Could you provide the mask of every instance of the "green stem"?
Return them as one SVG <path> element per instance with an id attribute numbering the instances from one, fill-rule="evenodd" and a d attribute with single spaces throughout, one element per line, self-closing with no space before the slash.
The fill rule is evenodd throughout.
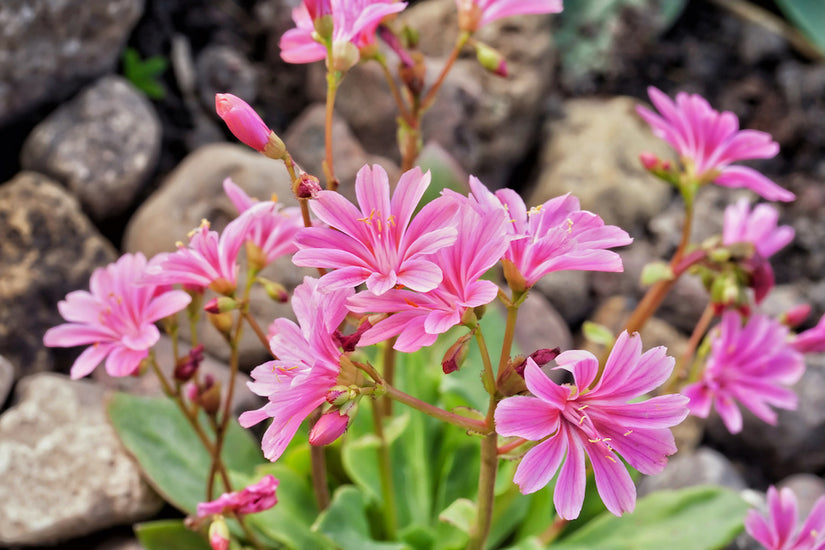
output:
<path id="1" fill-rule="evenodd" d="M 507 314 L 505 332 L 501 352 L 498 370 L 499 374 L 509 361 L 513 343 L 518 312 L 517 300 L 513 300 L 507 308 Z"/>
<path id="2" fill-rule="evenodd" d="M 327 482 L 327 478 L 325 454 L 325 446 L 320 446 L 310 445 L 311 475 L 313 490 L 319 510 L 323 511 L 330 506 L 330 497 Z M 320 419 L 321 409 L 319 406 L 312 414 L 310 418 L 312 426 Z"/>
<path id="3" fill-rule="evenodd" d="M 326 188 L 333 191 L 337 190 L 338 182 L 335 176 L 333 162 L 333 143 L 332 134 L 333 128 L 334 106 L 338 83 L 339 78 L 334 70 L 330 69 L 327 74 L 327 89 L 325 119 L 325 158 L 323 168 L 326 180 Z"/>
<path id="4" fill-rule="evenodd" d="M 400 402 L 422 412 L 427 415 L 457 426 L 471 432 L 483 434 L 488 434 L 490 429 L 487 423 L 450 412 L 426 402 L 420 400 L 392 386 L 383 385 L 387 395 Z"/>
<path id="5" fill-rule="evenodd" d="M 382 403 L 372 400 L 373 412 L 374 430 L 380 442 L 378 449 L 378 462 L 382 493 L 384 505 L 383 514 L 385 522 L 386 533 L 388 540 L 395 540 L 397 529 L 397 509 L 393 484 L 391 464 L 388 444 L 385 435 L 383 425 L 384 419 Z"/>
<path id="6" fill-rule="evenodd" d="M 397 338 L 394 337 L 385 342 L 383 357 L 383 379 L 386 384 L 392 386 L 394 383 L 394 378 L 396 359 L 396 351 L 393 347 Z M 392 400 L 389 396 L 385 396 L 383 400 L 383 414 L 388 417 L 392 416 Z"/>
<path id="7" fill-rule="evenodd" d="M 712 321 L 715 317 L 715 309 L 713 304 L 708 304 L 703 313 L 700 319 L 695 326 L 687 345 L 670 377 L 662 387 L 661 394 L 673 393 L 685 379 L 694 354 L 702 338 L 707 331 Z"/>

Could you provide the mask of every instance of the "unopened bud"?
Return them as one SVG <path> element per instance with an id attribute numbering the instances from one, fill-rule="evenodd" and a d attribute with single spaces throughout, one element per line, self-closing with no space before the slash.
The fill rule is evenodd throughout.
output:
<path id="1" fill-rule="evenodd" d="M 215 516 L 215 517 L 210 525 L 208 532 L 209 543 L 212 549 L 213 550 L 228 550 L 230 542 L 230 535 L 226 521 L 222 515 Z"/>
<path id="2" fill-rule="evenodd" d="M 474 43 L 477 59 L 483 68 L 498 76 L 505 77 L 508 75 L 506 61 L 502 54 L 493 48 L 480 42 Z"/>
<path id="3" fill-rule="evenodd" d="M 523 374 L 526 362 L 526 358 L 521 355 L 517 355 L 509 360 L 502 370 L 500 370 L 496 382 L 496 386 L 499 393 L 506 397 L 512 396 L 527 391 L 526 383 L 524 379 Z"/>
<path id="4" fill-rule="evenodd" d="M 251 106 L 233 94 L 216 94 L 216 112 L 224 121 L 230 130 L 240 141 L 258 151 L 262 153 L 270 142 L 270 137 L 273 133 Z"/>
<path id="5" fill-rule="evenodd" d="M 280 283 L 259 277 L 258 280 L 263 286 L 266 293 L 273 301 L 280 303 L 287 303 L 290 297 L 289 293 L 284 285 Z"/>
<path id="6" fill-rule="evenodd" d="M 802 324 L 809 315 L 811 311 L 811 306 L 808 304 L 800 304 L 793 307 L 781 315 L 780 321 L 787 326 L 793 328 Z"/>
<path id="7" fill-rule="evenodd" d="M 343 414 L 337 409 L 323 414 L 313 426 L 309 435 L 309 443 L 316 446 L 328 445 L 333 442 L 345 432 L 350 422 L 350 416 Z"/>
<path id="8" fill-rule="evenodd" d="M 238 308 L 238 302 L 227 296 L 221 296 L 209 300 L 204 307 L 204 311 L 211 314 L 217 314 L 230 312 Z"/>
<path id="9" fill-rule="evenodd" d="M 312 199 L 317 198 L 318 193 L 322 190 L 319 179 L 311 174 L 303 173 L 299 177 L 295 185 L 294 192 L 297 198 L 302 199 Z"/>
<path id="10" fill-rule="evenodd" d="M 469 342 L 472 336 L 472 331 L 458 338 L 456 342 L 452 344 L 445 354 L 442 360 L 442 369 L 445 374 L 449 374 L 458 370 L 466 359 L 470 348 Z"/>
<path id="11" fill-rule="evenodd" d="M 339 330 L 336 330 L 333 335 L 333 341 L 345 352 L 350 352 L 354 351 L 364 332 L 372 327 L 372 325 L 368 319 L 364 319 L 360 324 L 354 333 L 347 335 L 342 334 Z"/>
<path id="12" fill-rule="evenodd" d="M 346 386 L 338 385 L 328 391 L 325 398 L 328 403 L 334 406 L 339 407 L 352 400 L 358 396 L 358 392 L 355 388 Z"/>
<path id="13" fill-rule="evenodd" d="M 358 49 L 352 42 L 340 40 L 333 42 L 332 50 L 332 69 L 341 73 L 345 73 L 358 63 L 360 57 L 360 53 Z"/>
<path id="14" fill-rule="evenodd" d="M 544 366 L 557 357 L 560 353 L 560 347 L 550 349 L 546 348 L 539 349 L 528 356 L 540 367 Z M 522 365 L 521 374 L 523 374 L 524 367 Z"/>
<path id="15" fill-rule="evenodd" d="M 412 52 L 410 56 L 412 63 L 411 65 L 402 65 L 399 69 L 399 75 L 405 86 L 414 97 L 419 97 L 424 88 L 426 79 L 426 67 L 423 55 L 419 52 Z"/>
<path id="16" fill-rule="evenodd" d="M 220 408 L 221 400 L 221 387 L 220 383 L 216 381 L 210 385 L 203 388 L 198 397 L 198 401 L 203 410 L 209 415 L 215 415 Z"/>
<path id="17" fill-rule="evenodd" d="M 190 380 L 198 370 L 200 364 L 204 358 L 203 351 L 204 347 L 201 343 L 190 350 L 186 356 L 180 358 L 174 369 L 173 375 L 176 380 L 180 382 L 186 382 Z"/>

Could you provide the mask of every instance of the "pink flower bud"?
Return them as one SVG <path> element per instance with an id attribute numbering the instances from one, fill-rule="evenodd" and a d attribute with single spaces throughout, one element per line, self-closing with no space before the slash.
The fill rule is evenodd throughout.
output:
<path id="1" fill-rule="evenodd" d="M 322 189 L 318 177 L 305 173 L 299 176 L 295 191 L 297 198 L 302 199 L 314 199 Z"/>
<path id="2" fill-rule="evenodd" d="M 311 429 L 309 436 L 309 443 L 316 446 L 320 446 L 327 445 L 333 442 L 345 432 L 348 426 L 350 419 L 349 415 L 343 414 L 338 410 L 332 410 L 322 415 Z"/>
<path id="3" fill-rule="evenodd" d="M 786 325 L 792 328 L 801 325 L 809 315 L 811 311 L 811 306 L 808 304 L 800 304 L 793 307 L 783 314 L 781 321 Z"/>
<path id="4" fill-rule="evenodd" d="M 263 152 L 268 143 L 272 132 L 257 113 L 243 100 L 232 94 L 216 94 L 216 112 L 224 121 L 232 132 L 240 141 L 258 151 Z"/>
<path id="5" fill-rule="evenodd" d="M 557 348 L 549 349 L 545 348 L 537 350 L 529 356 L 539 367 L 543 366 L 556 358 L 560 353 L 560 347 L 555 347 Z M 523 374 L 523 367 L 522 372 Z"/>
<path id="6" fill-rule="evenodd" d="M 644 152 L 639 155 L 639 159 L 645 169 L 651 171 L 657 169 L 661 160 L 652 153 L 648 152 Z"/>
<path id="7" fill-rule="evenodd" d="M 198 370 L 200 364 L 204 358 L 203 351 L 204 347 L 201 343 L 195 347 L 185 356 L 180 358 L 174 369 L 174 378 L 180 382 L 186 382 L 190 380 Z"/>
<path id="8" fill-rule="evenodd" d="M 493 48 L 482 43 L 478 42 L 475 46 L 477 58 L 482 67 L 488 71 L 502 77 L 507 77 L 507 68 L 506 61 L 503 55 Z"/>
<path id="9" fill-rule="evenodd" d="M 228 550 L 230 541 L 229 538 L 230 534 L 225 519 L 221 516 L 217 516 L 210 525 L 208 533 L 209 541 L 210 545 L 213 550 Z"/>

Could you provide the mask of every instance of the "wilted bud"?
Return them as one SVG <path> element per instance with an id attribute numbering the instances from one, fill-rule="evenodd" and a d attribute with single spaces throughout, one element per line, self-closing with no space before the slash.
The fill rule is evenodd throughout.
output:
<path id="1" fill-rule="evenodd" d="M 263 153 L 272 158 L 281 159 L 286 150 L 282 141 L 264 122 L 251 106 L 233 94 L 223 93 L 225 94 L 216 94 L 216 112 L 224 121 L 230 130 L 240 141 L 258 151 Z"/>
<path id="2" fill-rule="evenodd" d="M 333 43 L 332 50 L 332 70 L 345 73 L 358 63 L 360 57 L 360 53 L 357 47 L 352 42 L 340 40 Z"/>
<path id="3" fill-rule="evenodd" d="M 204 347 L 201 343 L 190 350 L 186 356 L 181 357 L 175 366 L 173 375 L 175 379 L 180 382 L 186 382 L 190 380 L 198 370 L 200 364 L 204 358 L 203 351 Z"/>
<path id="4" fill-rule="evenodd" d="M 215 381 L 208 385 L 204 384 L 204 386 L 200 392 L 198 397 L 198 401 L 202 409 L 209 415 L 215 415 L 220 408 L 221 400 L 221 386 L 219 382 Z"/>
<path id="5" fill-rule="evenodd" d="M 496 387 L 499 393 L 506 397 L 512 396 L 527 391 L 526 383 L 523 376 L 526 359 L 522 354 L 511 358 L 505 366 L 500 371 L 496 383 Z"/>
<path id="6" fill-rule="evenodd" d="M 411 65 L 402 65 L 399 69 L 399 75 L 405 86 L 414 97 L 419 97 L 424 88 L 426 79 L 426 68 L 423 55 L 419 52 L 414 52 L 410 54 Z"/>
<path id="7" fill-rule="evenodd" d="M 360 339 L 364 332 L 372 327 L 372 325 L 368 319 L 364 319 L 359 325 L 354 333 L 347 335 L 342 334 L 340 330 L 336 330 L 333 335 L 333 340 L 345 352 L 351 352 L 355 350 Z"/>
<path id="8" fill-rule="evenodd" d="M 469 352 L 470 347 L 469 342 L 472 336 L 472 331 L 458 338 L 456 342 L 447 350 L 442 361 L 442 369 L 445 374 L 449 374 L 458 370 L 465 360 Z"/>
<path id="9" fill-rule="evenodd" d="M 802 324 L 810 314 L 811 308 L 810 304 L 800 304 L 791 308 L 780 316 L 780 321 L 787 326 L 793 328 Z"/>
<path id="10" fill-rule="evenodd" d="M 222 515 L 219 515 L 214 517 L 208 531 L 209 544 L 213 550 L 228 550 L 230 541 L 230 535 L 226 521 Z"/>
<path id="11" fill-rule="evenodd" d="M 508 75 L 506 61 L 503 55 L 493 48 L 477 41 L 474 45 L 477 58 L 482 67 L 488 71 L 498 76 L 505 77 Z"/>
<path id="12" fill-rule="evenodd" d="M 226 313 L 234 310 L 238 308 L 238 302 L 227 296 L 220 296 L 210 300 L 205 304 L 204 309 L 207 313 L 214 314 Z"/>
<path id="13" fill-rule="evenodd" d="M 213 314 L 207 312 L 207 317 L 216 330 L 226 337 L 229 337 L 234 323 L 231 312 Z"/>
<path id="14" fill-rule="evenodd" d="M 317 422 L 313 426 L 309 435 L 309 443 L 316 446 L 321 446 L 330 444 L 343 434 L 346 430 L 349 424 L 350 418 L 347 414 L 342 414 L 337 408 L 321 415 Z"/>
<path id="15" fill-rule="evenodd" d="M 302 199 L 312 199 L 317 198 L 318 193 L 322 190 L 319 179 L 317 177 L 307 173 L 303 173 L 299 176 L 295 185 L 294 192 L 297 198 Z"/>
<path id="16" fill-rule="evenodd" d="M 550 349 L 546 348 L 538 349 L 529 356 L 539 367 L 542 367 L 555 359 L 560 353 L 560 347 Z M 524 367 L 522 366 L 520 374 L 523 374 Z"/>

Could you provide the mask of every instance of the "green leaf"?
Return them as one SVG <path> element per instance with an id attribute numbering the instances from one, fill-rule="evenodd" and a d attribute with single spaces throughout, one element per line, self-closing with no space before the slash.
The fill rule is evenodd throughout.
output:
<path id="1" fill-rule="evenodd" d="M 724 547 L 743 530 L 743 519 L 748 506 L 737 493 L 722 488 L 705 486 L 688 488 L 676 491 L 659 491 L 639 500 L 634 513 L 618 517 L 606 512 L 571 535 L 554 544 L 553 550 L 587 550 L 595 548 L 606 550 L 699 550 Z"/>
<path id="2" fill-rule="evenodd" d="M 615 340 L 615 338 L 611 330 L 603 325 L 589 321 L 585 321 L 582 326 L 582 331 L 586 339 L 594 343 L 606 346 L 612 346 Z"/>
<path id="3" fill-rule="evenodd" d="M 145 550 L 168 550 L 172 548 L 176 550 L 211 550 L 210 545 L 203 536 L 186 528 L 181 520 L 163 520 L 138 524 L 134 525 L 134 531 L 140 543 Z"/>
<path id="4" fill-rule="evenodd" d="M 797 26 L 813 43 L 824 55 L 825 53 L 825 3 L 821 0 L 776 0 L 776 3 L 785 16 Z"/>
<path id="5" fill-rule="evenodd" d="M 469 533 L 477 513 L 477 507 L 475 503 L 465 498 L 460 498 L 456 500 L 439 515 L 439 519 L 457 527 L 466 533 Z"/>
<path id="6" fill-rule="evenodd" d="M 329 507 L 319 516 L 315 528 L 337 546 L 344 550 L 412 550 L 407 544 L 395 542 L 378 542 L 372 538 L 366 513 L 366 504 L 362 493 L 353 486 L 341 486 L 335 493 Z"/>
<path id="7" fill-rule="evenodd" d="M 126 448 L 137 460 L 153 487 L 170 503 L 186 513 L 195 513 L 197 503 L 204 501 L 206 496 L 206 479 L 212 461 L 191 426 L 171 399 L 142 397 L 118 392 L 108 402 L 108 412 L 112 425 Z M 233 421 L 227 431 L 224 447 L 223 460 L 229 470 L 251 476 L 264 459 L 259 447 L 249 434 Z M 205 418 L 202 424 L 207 431 Z"/>

